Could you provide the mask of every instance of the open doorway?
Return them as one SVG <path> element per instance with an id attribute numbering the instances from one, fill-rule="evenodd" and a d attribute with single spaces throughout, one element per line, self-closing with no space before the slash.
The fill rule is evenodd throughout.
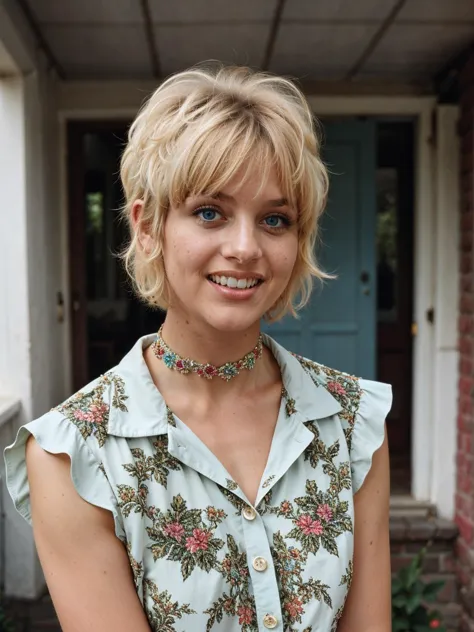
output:
<path id="1" fill-rule="evenodd" d="M 377 203 L 377 232 L 376 237 L 377 269 L 377 379 L 393 384 L 394 401 L 387 423 L 391 456 L 392 494 L 409 494 L 411 486 L 411 415 L 412 393 L 412 330 L 411 326 L 413 315 L 414 224 L 414 124 L 412 120 L 392 121 L 379 121 L 377 128 L 377 164 L 376 181 Z"/>
<path id="2" fill-rule="evenodd" d="M 153 332 L 163 320 L 164 313 L 151 309 L 137 299 L 133 293 L 118 255 L 126 243 L 128 228 L 120 217 L 123 200 L 123 193 L 119 175 L 119 162 L 124 146 L 127 128 L 127 122 L 83 122 L 70 124 L 68 132 L 69 176 L 69 226 L 71 286 L 73 365 L 73 388 L 77 389 L 115 365 L 129 350 L 139 336 Z"/>

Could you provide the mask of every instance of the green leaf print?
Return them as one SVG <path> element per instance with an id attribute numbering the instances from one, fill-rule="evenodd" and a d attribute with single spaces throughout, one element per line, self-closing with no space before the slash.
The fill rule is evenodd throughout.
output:
<path id="1" fill-rule="evenodd" d="M 178 601 L 172 601 L 172 596 L 167 590 L 159 592 L 157 585 L 150 580 L 144 579 L 145 595 L 150 597 L 152 601 L 151 609 L 146 598 L 145 601 L 145 610 L 150 624 L 154 632 L 176 632 L 176 619 L 182 619 L 183 615 L 197 614 L 191 609 L 190 604 L 179 605 Z"/>
<path id="2" fill-rule="evenodd" d="M 301 624 L 305 605 L 314 599 L 323 602 L 332 609 L 332 604 L 329 592 L 329 586 L 311 577 L 307 582 L 302 579 L 307 560 L 308 553 L 301 549 L 288 545 L 280 532 L 275 532 L 273 539 L 272 554 L 279 583 L 285 632 L 296 632 L 298 628 L 293 627 L 297 623 Z"/>
<path id="3" fill-rule="evenodd" d="M 234 538 L 227 534 L 227 552 L 218 568 L 230 588 L 228 592 L 224 592 L 204 613 L 209 615 L 205 632 L 210 632 L 215 623 L 220 623 L 224 615 L 238 617 L 242 632 L 258 632 L 255 603 L 254 598 L 249 586 L 250 576 L 245 552 L 240 552 L 237 544 Z"/>
<path id="4" fill-rule="evenodd" d="M 359 410 L 362 394 L 359 378 L 327 367 L 297 355 L 295 356 L 310 377 L 315 385 L 320 388 L 325 388 L 338 402 L 342 407 L 342 411 L 338 413 L 339 418 L 347 423 L 346 433 L 346 438 L 349 449 L 351 448 L 352 433 L 355 422 L 356 416 Z"/>

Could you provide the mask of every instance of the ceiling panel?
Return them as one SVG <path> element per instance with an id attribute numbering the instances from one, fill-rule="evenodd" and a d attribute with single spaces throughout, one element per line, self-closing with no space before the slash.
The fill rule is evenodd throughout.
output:
<path id="1" fill-rule="evenodd" d="M 32 12 L 40 22 L 45 23 L 102 23 L 136 23 L 142 21 L 139 0 L 82 0 L 73 2 L 69 0 L 28 0 L 28 4 Z"/>
<path id="2" fill-rule="evenodd" d="M 282 20 L 303 21 L 311 20 L 318 21 L 338 21 L 342 22 L 359 21 L 375 21 L 379 22 L 387 16 L 393 7 L 396 0 L 287 0 Z"/>
<path id="3" fill-rule="evenodd" d="M 466 21 L 474 22 L 474 0 L 411 0 L 405 4 L 399 15 L 397 20 L 413 20 L 427 22 Z"/>
<path id="4" fill-rule="evenodd" d="M 218 27 L 212 26 L 177 26 L 155 27 L 156 40 L 163 73 L 167 74 L 184 69 L 199 62 L 211 59 L 229 63 L 257 66 L 261 65 L 269 30 L 269 25 L 222 25 Z"/>
<path id="5" fill-rule="evenodd" d="M 64 68 L 68 78 L 92 78 L 107 77 L 111 79 L 118 78 L 144 78 L 152 76 L 143 26 L 56 26 L 43 26 L 44 34 L 54 54 Z"/>
<path id="6" fill-rule="evenodd" d="M 365 64 L 361 72 L 362 76 L 386 73 L 400 75 L 429 77 L 446 66 L 448 62 L 470 44 L 474 38 L 474 26 L 456 26 L 396 24 L 391 27 Z"/>
<path id="7" fill-rule="evenodd" d="M 351 25 L 325 26 L 314 24 L 305 25 L 283 24 L 280 30 L 271 64 L 271 70 L 278 73 L 289 74 L 304 79 L 338 79 L 343 77 L 368 44 L 377 27 L 373 25 Z"/>
<path id="8" fill-rule="evenodd" d="M 186 24 L 193 23 L 240 22 L 270 21 L 273 16 L 277 0 L 173 0 L 150 0 L 150 5 L 153 21 L 157 24 L 167 23 Z"/>

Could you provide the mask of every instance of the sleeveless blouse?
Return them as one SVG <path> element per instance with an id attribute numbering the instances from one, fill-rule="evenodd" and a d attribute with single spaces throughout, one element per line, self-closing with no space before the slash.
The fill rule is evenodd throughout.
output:
<path id="1" fill-rule="evenodd" d="M 14 443 L 5 450 L 7 487 L 18 511 L 31 523 L 29 489 L 25 460 L 25 445 L 30 433 L 48 453 L 67 453 L 71 460 L 71 477 L 78 494 L 86 501 L 113 513 L 116 535 L 127 549 L 137 593 L 154 632 L 264 632 L 269 629 L 284 632 L 335 632 L 350 587 L 353 571 L 354 511 L 353 495 L 359 490 L 371 466 L 372 456 L 384 440 L 384 422 L 392 401 L 390 385 L 357 378 L 292 354 L 266 335 L 263 342 L 274 355 L 281 369 L 283 385 L 280 408 L 268 459 L 253 506 L 217 458 L 169 408 L 153 382 L 143 357 L 143 350 L 155 340 L 154 335 L 142 337 L 119 364 L 44 416 L 20 428 Z"/>

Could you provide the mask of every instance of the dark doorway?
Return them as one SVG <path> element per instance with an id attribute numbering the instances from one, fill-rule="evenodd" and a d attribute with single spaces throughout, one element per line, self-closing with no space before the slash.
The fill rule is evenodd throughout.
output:
<path id="1" fill-rule="evenodd" d="M 414 125 L 412 121 L 386 121 L 378 123 L 377 142 L 377 295 L 377 343 L 378 379 L 393 384 L 394 403 L 387 422 L 391 458 L 392 494 L 409 494 L 411 486 L 411 415 L 412 393 L 412 334 L 411 327 L 413 310 L 414 162 Z"/>
<path id="2" fill-rule="evenodd" d="M 133 294 L 121 262 L 117 256 L 125 244 L 128 236 L 127 225 L 120 219 L 120 210 L 123 203 L 123 193 L 119 176 L 119 164 L 125 141 L 127 126 L 125 122 L 103 123 L 79 122 L 69 124 L 68 135 L 69 177 L 69 236 L 70 246 L 73 365 L 73 385 L 75 390 L 114 366 L 133 345 L 138 337 L 156 330 L 163 319 L 163 314 L 144 305 Z"/>

